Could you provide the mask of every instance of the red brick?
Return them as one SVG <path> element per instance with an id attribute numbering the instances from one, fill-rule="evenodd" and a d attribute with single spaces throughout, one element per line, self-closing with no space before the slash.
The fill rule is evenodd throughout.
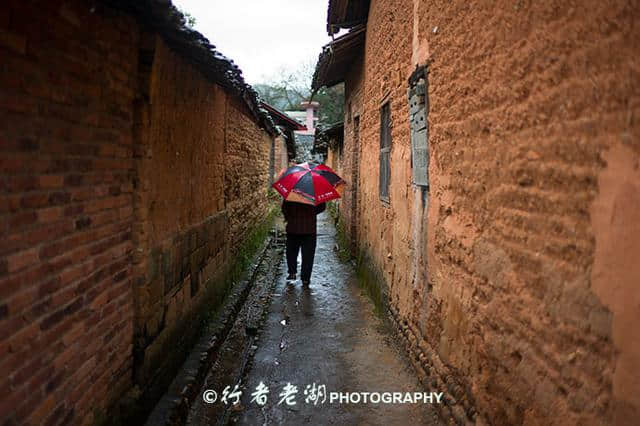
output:
<path id="1" fill-rule="evenodd" d="M 73 282 L 81 277 L 88 275 L 92 269 L 92 261 L 88 261 L 79 265 L 73 265 L 70 267 L 63 270 L 60 274 L 60 279 L 62 286 Z"/>
<path id="2" fill-rule="evenodd" d="M 23 364 L 21 368 L 13 372 L 10 376 L 11 383 L 16 387 L 26 382 L 27 379 L 32 375 L 34 371 L 38 371 L 41 366 L 43 366 L 42 361 L 39 357 L 30 359 L 27 363 Z"/>
<path id="3" fill-rule="evenodd" d="M 24 289 L 14 289 L 15 294 L 7 301 L 10 307 L 9 311 L 14 314 L 21 313 L 24 309 L 33 304 L 34 301 L 36 301 L 38 294 L 38 290 L 36 286 L 31 286 Z"/>
<path id="4" fill-rule="evenodd" d="M 62 306 L 72 301 L 76 295 L 74 286 L 68 286 L 68 287 L 61 289 L 57 292 L 51 296 L 53 306 Z"/>
<path id="5" fill-rule="evenodd" d="M 30 390 L 25 387 L 21 387 L 21 388 L 8 391 L 1 389 L 6 397 L 0 398 L 0 415 L 2 415 L 4 421 L 11 418 L 10 416 L 25 400 L 30 395 L 34 393 L 33 390 Z M 17 424 L 22 424 L 18 422 Z"/>
<path id="6" fill-rule="evenodd" d="M 9 341 L 10 352 L 14 353 L 25 352 L 30 347 L 32 342 L 36 337 L 39 333 L 39 328 L 36 323 L 32 323 L 23 328 L 12 335 Z"/>
<path id="7" fill-rule="evenodd" d="M 34 211 L 24 211 L 16 213 L 10 216 L 8 221 L 10 226 L 11 231 L 16 231 L 24 226 L 32 224 L 36 222 L 38 217 L 37 213 Z"/>
<path id="8" fill-rule="evenodd" d="M 75 355 L 81 351 L 80 346 L 76 344 L 72 344 L 63 350 L 53 361 L 53 367 L 57 370 L 61 370 L 65 368 L 67 364 L 73 357 Z"/>
<path id="9" fill-rule="evenodd" d="M 73 222 L 69 220 L 63 220 L 50 224 L 48 224 L 26 232 L 23 235 L 23 242 L 30 246 L 40 242 L 47 241 L 52 241 L 64 236 L 71 232 L 73 229 Z"/>
<path id="10" fill-rule="evenodd" d="M 70 346 L 75 342 L 80 339 L 80 338 L 85 332 L 85 328 L 82 323 L 78 323 L 73 326 L 68 332 L 66 332 L 62 338 L 62 342 L 65 344 L 66 348 Z"/>
<path id="11" fill-rule="evenodd" d="M 48 223 L 62 218 L 64 213 L 63 207 L 58 206 L 56 207 L 51 207 L 37 210 L 38 221 L 42 223 Z"/>
<path id="12" fill-rule="evenodd" d="M 2 373 L 3 380 L 9 381 L 9 376 L 19 370 L 23 365 L 29 361 L 28 355 L 29 351 L 24 352 L 16 353 L 10 353 L 4 357 L 0 361 L 0 373 Z"/>
<path id="13" fill-rule="evenodd" d="M 39 183 L 40 187 L 49 189 L 50 188 L 59 188 L 63 186 L 64 182 L 64 176 L 60 175 L 41 175 L 39 178 Z"/>
<path id="14" fill-rule="evenodd" d="M 33 410 L 35 406 L 45 398 L 44 392 L 40 389 L 36 389 L 28 393 L 28 394 L 20 403 L 16 405 L 14 412 L 15 417 L 19 423 L 17 424 L 30 424 L 27 419 Z"/>
<path id="15" fill-rule="evenodd" d="M 37 208 L 46 207 L 49 202 L 50 195 L 45 193 L 34 193 L 30 194 L 26 194 L 21 197 L 20 204 L 21 208 Z"/>
<path id="16" fill-rule="evenodd" d="M 79 310 L 84 304 L 84 300 L 83 297 L 78 297 L 71 303 L 61 308 L 59 308 L 54 312 L 46 317 L 40 322 L 40 326 L 42 330 L 47 330 L 53 327 L 59 323 L 63 320 L 68 316 L 73 314 Z"/>
<path id="17" fill-rule="evenodd" d="M 28 422 L 31 424 L 41 424 L 45 421 L 48 416 L 50 416 L 55 406 L 58 397 L 54 394 L 50 394 L 41 401 L 36 401 L 36 405 L 33 407 L 33 411 L 28 417 Z"/>
<path id="18" fill-rule="evenodd" d="M 11 273 L 19 271 L 26 267 L 31 265 L 38 261 L 38 248 L 31 248 L 8 256 L 7 260 L 8 264 L 8 272 Z"/>
<path id="19" fill-rule="evenodd" d="M 24 192 L 33 190 L 39 188 L 38 179 L 36 176 L 28 175 L 17 175 L 13 176 L 8 176 L 6 186 L 8 191 L 13 192 Z"/>
<path id="20" fill-rule="evenodd" d="M 38 299 L 22 313 L 25 321 L 31 322 L 35 322 L 40 319 L 45 315 L 53 311 L 54 307 L 51 302 L 51 297 L 47 295 Z"/>

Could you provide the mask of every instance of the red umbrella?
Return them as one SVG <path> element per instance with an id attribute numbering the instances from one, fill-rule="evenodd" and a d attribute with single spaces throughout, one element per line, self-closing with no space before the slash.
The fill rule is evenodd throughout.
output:
<path id="1" fill-rule="evenodd" d="M 272 186 L 288 201 L 292 201 L 306 204 L 315 205 L 339 198 L 342 189 L 345 183 L 343 179 L 339 176 L 330 168 L 322 164 L 312 163 L 306 162 L 290 167 L 280 175 L 278 179 Z"/>

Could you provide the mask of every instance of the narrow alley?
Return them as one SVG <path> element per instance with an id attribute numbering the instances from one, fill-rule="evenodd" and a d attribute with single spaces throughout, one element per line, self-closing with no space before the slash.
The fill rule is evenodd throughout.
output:
<path id="1" fill-rule="evenodd" d="M 286 265 L 281 259 L 272 301 L 264 326 L 255 344 L 257 348 L 247 369 L 242 376 L 242 398 L 236 408 L 229 399 L 230 420 L 234 423 L 250 425 L 301 424 L 381 424 L 414 424 L 435 425 L 439 423 L 429 402 L 398 404 L 378 400 L 376 404 L 362 399 L 349 403 L 329 400 L 329 392 L 374 393 L 411 393 L 423 391 L 401 349 L 392 339 L 392 331 L 374 311 L 374 305 L 359 286 L 352 265 L 339 260 L 336 250 L 335 230 L 328 213 L 323 213 L 319 219 L 317 256 L 310 286 L 303 286 L 300 281 L 286 282 Z M 208 404 L 198 397 L 191 410 L 188 424 L 197 425 L 219 424 L 221 414 L 219 397 L 217 404 Z M 262 406 L 253 400 L 251 393 L 262 383 L 269 388 L 267 400 Z M 281 403 L 280 392 L 289 383 L 297 388 L 293 404 Z M 221 397 L 223 388 L 236 383 L 207 381 L 201 393 L 208 389 L 215 390 Z M 322 389 L 318 396 L 322 401 L 311 400 L 309 391 L 314 384 Z"/>
<path id="2" fill-rule="evenodd" d="M 233 0 L 4 0 L 0 9 L 0 426 L 408 425 L 485 426 L 637 426 L 640 412 L 640 126 L 640 0 Z"/>

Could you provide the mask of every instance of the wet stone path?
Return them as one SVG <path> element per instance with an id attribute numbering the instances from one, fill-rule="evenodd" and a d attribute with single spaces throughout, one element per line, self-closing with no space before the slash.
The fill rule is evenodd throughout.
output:
<path id="1" fill-rule="evenodd" d="M 275 282 L 267 315 L 253 346 L 253 355 L 245 368 L 239 388 L 242 392 L 239 403 L 228 410 L 222 423 L 249 425 L 309 424 L 368 425 L 434 425 L 439 424 L 432 405 L 420 403 L 363 403 L 330 402 L 330 392 L 378 392 L 422 392 L 421 388 L 400 348 L 394 343 L 390 331 L 382 320 L 375 315 L 373 305 L 357 284 L 352 265 L 341 263 L 335 250 L 335 230 L 328 213 L 319 215 L 316 257 L 310 286 L 302 286 L 299 279 L 292 283 L 286 281 L 286 263 L 282 257 L 276 271 Z M 260 406 L 251 395 L 262 382 L 268 389 L 266 403 Z M 296 387 L 294 395 L 289 401 L 296 404 L 279 403 L 288 383 Z M 191 416 L 189 424 L 215 424 L 206 416 Z M 191 411 L 204 412 L 208 409 L 200 397 L 194 404 Z M 311 396 L 314 383 L 316 388 L 315 395 L 325 402 L 305 401 Z M 230 384 L 221 383 L 220 388 Z"/>

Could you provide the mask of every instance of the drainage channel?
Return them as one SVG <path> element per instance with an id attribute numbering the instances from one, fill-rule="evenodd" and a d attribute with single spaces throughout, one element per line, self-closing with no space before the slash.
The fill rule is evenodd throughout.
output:
<path id="1" fill-rule="evenodd" d="M 224 403 L 221 401 L 225 388 L 229 396 L 229 401 L 233 400 L 231 394 L 236 386 L 242 387 L 241 381 L 250 360 L 257 349 L 256 342 L 260 329 L 268 312 L 276 281 L 276 275 L 282 258 L 283 250 L 278 237 L 274 237 L 263 261 L 256 271 L 252 288 L 225 341 L 220 348 L 218 357 L 209 370 L 198 395 L 191 407 L 186 421 L 186 425 L 223 425 L 228 423 L 231 411 L 243 409 L 239 404 Z M 205 403 L 203 396 L 205 391 L 217 393 L 217 400 L 213 403 Z"/>
<path id="2" fill-rule="evenodd" d="M 252 318 L 263 313 L 251 311 L 250 305 L 255 303 L 256 293 L 264 293 L 266 286 L 258 285 L 260 291 L 255 291 L 257 281 L 263 284 L 265 280 L 264 273 L 272 268 L 273 253 L 281 249 L 281 236 L 274 230 L 252 261 L 245 279 L 234 285 L 217 317 L 207 326 L 207 330 L 192 351 L 166 393 L 158 403 L 146 421 L 147 426 L 169 425 L 202 424 L 190 421 L 194 413 L 194 409 L 202 400 L 202 391 L 212 373 L 225 357 L 226 349 L 231 339 L 238 334 L 237 329 L 242 324 L 243 332 L 248 338 L 250 349 L 253 345 L 253 334 L 257 327 L 257 319 Z M 243 349 L 243 356 L 239 363 L 237 354 L 234 359 L 240 368 L 245 369 L 248 356 Z M 218 419 L 225 417 L 223 412 Z M 206 424 L 212 424 L 209 419 Z"/>

